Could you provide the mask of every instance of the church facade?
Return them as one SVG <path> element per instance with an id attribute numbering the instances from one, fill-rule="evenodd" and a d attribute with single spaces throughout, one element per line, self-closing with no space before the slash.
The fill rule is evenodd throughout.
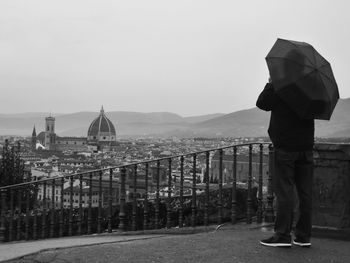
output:
<path id="1" fill-rule="evenodd" d="M 32 136 L 32 145 L 33 149 L 44 148 L 42 149 L 61 151 L 110 151 L 116 148 L 116 132 L 115 128 L 113 124 L 107 117 L 102 106 L 99 116 L 92 121 L 88 129 L 87 133 L 87 137 L 62 137 L 57 135 L 55 131 L 55 118 L 51 116 L 45 118 L 45 131 L 41 132 L 37 135 L 36 134 L 35 126 L 34 125 Z"/>

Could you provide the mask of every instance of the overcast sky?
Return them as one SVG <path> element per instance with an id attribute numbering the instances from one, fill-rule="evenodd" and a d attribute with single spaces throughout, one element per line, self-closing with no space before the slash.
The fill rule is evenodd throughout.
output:
<path id="1" fill-rule="evenodd" d="M 350 14 L 350 0 L 257 0 L 253 1 L 159 0 L 56 0 L 0 0 L 0 113 L 41 112 L 66 113 L 80 111 L 98 111 L 102 104 L 106 111 L 172 112 L 187 116 L 221 112 L 226 113 L 254 107 L 258 94 L 263 88 L 268 77 L 265 57 L 278 37 L 311 43 L 331 64 L 342 98 L 350 97 Z"/>

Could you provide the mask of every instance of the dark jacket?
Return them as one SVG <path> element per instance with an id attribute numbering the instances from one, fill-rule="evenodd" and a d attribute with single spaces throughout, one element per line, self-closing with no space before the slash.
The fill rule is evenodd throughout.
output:
<path id="1" fill-rule="evenodd" d="M 270 122 L 268 132 L 271 140 L 275 148 L 282 149 L 289 151 L 297 151 L 312 150 L 314 142 L 314 119 L 300 119 L 297 114 L 288 107 L 276 94 L 271 83 L 268 83 L 258 98 L 256 105 L 259 108 L 266 111 L 271 111 Z"/>

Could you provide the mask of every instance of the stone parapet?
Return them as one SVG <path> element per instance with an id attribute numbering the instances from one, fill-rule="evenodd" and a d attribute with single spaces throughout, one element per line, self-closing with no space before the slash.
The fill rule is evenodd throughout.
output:
<path id="1" fill-rule="evenodd" d="M 314 148 L 314 173 L 313 196 L 313 225 L 318 226 L 339 229 L 350 229 L 350 144 L 316 144 Z"/>

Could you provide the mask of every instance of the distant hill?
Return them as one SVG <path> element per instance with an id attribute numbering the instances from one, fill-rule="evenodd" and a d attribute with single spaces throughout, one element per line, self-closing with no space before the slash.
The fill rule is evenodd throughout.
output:
<path id="1" fill-rule="evenodd" d="M 345 99 L 340 99 L 337 104 L 330 121 L 326 121 L 316 120 L 316 136 L 321 137 L 350 137 L 350 98 Z"/>
<path id="2" fill-rule="evenodd" d="M 256 108 L 251 109 L 243 110 L 235 112 L 228 114 L 199 123 L 195 124 L 196 130 L 201 133 L 203 133 L 203 136 L 213 134 L 216 136 L 221 136 L 225 137 L 229 136 L 238 137 L 246 136 L 250 137 L 257 136 L 265 136 L 267 127 L 268 127 L 269 113 L 260 110 Z"/>
<path id="3" fill-rule="evenodd" d="M 187 117 L 183 117 L 177 114 L 166 112 L 160 112 L 146 113 L 119 111 L 115 112 L 106 112 L 107 116 L 114 124 L 116 128 L 118 137 L 152 136 L 165 137 L 173 136 L 182 137 L 248 137 L 267 136 L 267 130 L 269 123 L 270 112 L 265 112 L 255 107 L 253 108 L 225 114 L 219 113 L 206 115 Z M 45 118 L 46 114 L 42 113 L 25 113 L 21 114 L 0 114 L 0 135 L 31 135 L 34 123 L 38 133 L 44 129 Z M 350 137 L 350 98 L 339 100 L 332 117 L 330 121 L 316 120 L 316 137 Z M 78 112 L 69 114 L 53 114 L 56 118 L 56 131 L 59 136 L 86 136 L 87 131 L 90 124 L 98 115 L 98 112 Z"/>
<path id="4" fill-rule="evenodd" d="M 19 113 L 5 114 L 1 114 L 0 112 L 0 118 L 31 118 L 40 117 L 44 117 L 48 116 L 48 113 L 42 112 L 30 112 L 26 113 Z M 56 115 L 57 117 L 57 114 Z"/>
<path id="5" fill-rule="evenodd" d="M 178 128 L 179 127 L 185 127 L 195 122 L 209 119 L 218 116 L 218 114 L 189 117 L 185 118 L 177 114 L 166 112 L 143 113 L 135 112 L 117 111 L 119 112 L 106 112 L 107 117 L 114 123 L 119 135 L 128 135 L 132 136 L 139 135 L 160 134 L 165 133 Z M 34 125 L 36 126 L 37 133 L 44 130 L 45 118 L 48 114 L 42 113 L 24 113 L 20 114 L 0 114 L 0 135 L 15 135 L 30 136 Z M 78 113 L 64 114 L 52 114 L 56 119 L 56 133 L 61 136 L 86 136 L 87 131 L 91 122 L 99 115 L 99 112 L 76 112 Z"/>
<path id="6" fill-rule="evenodd" d="M 214 114 L 210 114 L 206 115 L 196 116 L 186 117 L 184 118 L 186 122 L 191 123 L 197 123 L 206 121 L 217 117 L 220 117 L 226 114 L 220 113 L 216 113 Z"/>
<path id="7" fill-rule="evenodd" d="M 133 136 L 140 135 L 157 134 L 166 132 L 173 129 L 178 125 L 187 124 L 182 116 L 172 113 L 162 112 L 150 113 L 128 112 L 119 111 L 121 112 L 107 112 L 106 115 L 114 123 L 118 135 L 128 135 Z M 87 131 L 91 122 L 97 117 L 99 113 L 94 113 L 82 112 L 80 113 L 75 113 L 61 116 L 56 119 L 56 125 L 57 133 L 63 136 L 86 136 Z M 59 124 L 66 128 L 63 130 L 59 130 Z"/>
<path id="8" fill-rule="evenodd" d="M 268 129 L 270 113 L 266 112 L 255 107 L 250 109 L 235 112 L 199 123 L 195 125 L 197 133 L 203 136 L 227 136 L 240 137 L 249 136 L 247 137 L 263 136 L 267 136 L 267 129 Z M 350 137 L 350 98 L 345 99 L 340 99 L 337 104 L 330 121 L 316 120 L 315 135 L 318 137 Z"/>

